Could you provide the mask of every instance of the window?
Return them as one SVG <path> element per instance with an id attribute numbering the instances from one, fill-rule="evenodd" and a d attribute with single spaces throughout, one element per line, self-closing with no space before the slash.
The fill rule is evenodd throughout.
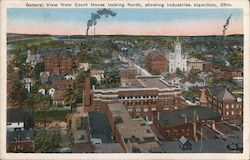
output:
<path id="1" fill-rule="evenodd" d="M 234 111 L 233 112 L 232 110 L 231 115 L 234 115 Z"/>
<path id="2" fill-rule="evenodd" d="M 154 107 L 150 109 L 153 111 L 156 111 L 156 108 Z"/>
<path id="3" fill-rule="evenodd" d="M 239 111 L 239 115 L 242 115 L 242 113 L 243 112 Z"/>
<path id="4" fill-rule="evenodd" d="M 136 108 L 136 112 L 141 112 L 141 109 L 140 108 Z"/>
<path id="5" fill-rule="evenodd" d="M 229 112 L 226 112 L 227 117 L 229 114 Z"/>
<path id="6" fill-rule="evenodd" d="M 178 132 L 178 130 L 174 130 L 174 136 L 177 136 Z"/>
<path id="7" fill-rule="evenodd" d="M 234 104 L 231 104 L 231 108 L 234 109 Z"/>
<path id="8" fill-rule="evenodd" d="M 148 108 L 144 108 L 144 110 L 143 108 L 144 112 L 148 112 Z"/>
<path id="9" fill-rule="evenodd" d="M 226 109 L 229 109 L 229 104 L 226 104 Z"/>
<path id="10" fill-rule="evenodd" d="M 168 130 L 166 130 L 166 135 L 167 137 L 170 136 L 170 131 Z"/>
<path id="11" fill-rule="evenodd" d="M 128 109 L 128 112 L 132 112 L 134 110 L 132 109 Z"/>

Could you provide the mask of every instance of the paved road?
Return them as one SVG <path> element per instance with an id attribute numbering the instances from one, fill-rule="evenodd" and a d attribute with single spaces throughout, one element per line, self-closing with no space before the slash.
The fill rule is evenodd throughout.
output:
<path id="1" fill-rule="evenodd" d="M 143 76 L 151 76 L 151 75 L 148 71 L 137 64 L 131 60 L 126 57 L 124 57 L 120 55 L 119 54 L 119 58 L 122 62 L 129 63 L 130 66 L 134 66 L 137 70 L 138 73 Z"/>

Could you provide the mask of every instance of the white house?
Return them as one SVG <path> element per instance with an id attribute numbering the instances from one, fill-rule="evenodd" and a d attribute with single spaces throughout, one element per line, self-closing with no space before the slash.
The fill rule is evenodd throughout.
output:
<path id="1" fill-rule="evenodd" d="M 33 81 L 32 78 L 24 78 L 25 87 L 27 90 L 29 94 L 31 91 Z"/>
<path id="2" fill-rule="evenodd" d="M 48 93 L 52 98 L 55 92 L 55 89 L 54 88 L 50 88 L 48 92 Z"/>
<path id="3" fill-rule="evenodd" d="M 45 89 L 41 88 L 43 89 L 40 89 L 37 91 L 43 95 L 47 94 L 46 93 Z"/>
<path id="4" fill-rule="evenodd" d="M 33 67 L 37 64 L 43 62 L 43 59 L 41 55 L 39 54 L 31 54 L 31 53 L 30 49 L 27 53 L 26 63 Z"/>
<path id="5" fill-rule="evenodd" d="M 91 76 L 96 78 L 98 83 L 99 82 L 104 78 L 104 70 L 91 70 Z"/>
<path id="6" fill-rule="evenodd" d="M 90 70 L 90 64 L 88 63 L 79 63 L 79 65 L 78 69 L 80 70 L 87 71 L 89 68 Z"/>
<path id="7" fill-rule="evenodd" d="M 204 87 L 206 84 L 204 80 L 198 80 L 194 82 L 191 82 L 187 81 L 180 83 L 180 87 L 185 90 L 189 90 L 189 88 L 194 87 Z"/>
<path id="8" fill-rule="evenodd" d="M 175 45 L 174 49 L 174 53 L 170 53 L 169 56 L 169 73 L 175 73 L 177 68 L 178 68 L 182 71 L 187 71 L 187 56 L 183 53 L 182 52 L 181 43 L 179 42 L 178 41 Z"/>
<path id="9" fill-rule="evenodd" d="M 71 75 L 66 75 L 64 78 L 67 80 L 75 80 L 77 78 L 75 76 Z"/>

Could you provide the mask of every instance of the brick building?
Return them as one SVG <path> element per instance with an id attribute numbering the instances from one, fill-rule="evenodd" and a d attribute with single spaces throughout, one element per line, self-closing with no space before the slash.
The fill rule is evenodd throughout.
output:
<path id="1" fill-rule="evenodd" d="M 199 137 L 199 136 L 196 131 L 200 131 L 201 123 L 201 122 L 212 121 L 220 121 L 220 116 L 219 114 L 208 107 L 191 107 L 193 108 L 182 109 L 184 110 L 171 111 L 167 111 L 161 112 L 155 115 L 153 119 L 153 124 L 156 128 L 166 140 L 177 140 L 183 136 L 184 136 L 189 139 L 195 139 Z"/>
<path id="2" fill-rule="evenodd" d="M 44 66 L 45 64 L 44 70 L 53 73 L 62 74 L 73 73 L 71 72 L 77 68 L 77 62 L 76 58 L 72 55 L 67 53 L 51 53 L 53 54 L 48 54 L 44 56 Z"/>
<path id="3" fill-rule="evenodd" d="M 162 76 L 137 76 L 136 79 L 140 85 L 134 86 L 117 88 L 107 89 L 99 89 L 93 88 L 93 93 L 87 93 L 85 88 L 84 94 L 87 95 L 93 102 L 92 106 L 88 109 L 97 110 L 101 110 L 105 103 L 116 102 L 122 102 L 126 106 L 132 117 L 143 116 L 146 121 L 152 121 L 152 116 L 153 112 L 156 112 L 165 110 L 174 111 L 172 110 L 182 109 L 184 106 L 181 105 L 181 100 L 180 96 L 181 92 L 180 88 L 175 86 L 170 85 L 164 81 Z M 84 105 L 87 106 L 86 101 Z M 87 97 L 84 97 L 85 101 Z M 90 90 L 90 88 L 87 89 Z"/>
<path id="4" fill-rule="evenodd" d="M 159 74 L 163 73 L 167 71 L 167 61 L 163 54 L 158 50 L 154 50 L 152 51 L 147 55 L 146 60 L 146 68 L 150 73 L 155 74 Z"/>
<path id="5" fill-rule="evenodd" d="M 225 119 L 242 119 L 243 117 L 243 102 L 241 98 L 237 98 L 232 95 L 226 88 L 220 87 L 210 87 L 212 88 L 208 88 L 206 92 L 208 103 L 208 105 L 212 107 L 215 110 L 220 113 L 222 118 Z"/>

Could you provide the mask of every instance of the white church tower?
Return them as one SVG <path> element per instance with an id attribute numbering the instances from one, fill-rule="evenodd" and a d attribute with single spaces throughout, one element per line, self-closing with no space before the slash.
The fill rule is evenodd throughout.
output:
<path id="1" fill-rule="evenodd" d="M 169 73 L 175 73 L 177 68 L 178 68 L 182 71 L 187 71 L 187 57 L 186 55 L 182 53 L 181 44 L 179 41 L 178 37 L 176 44 L 175 42 L 174 53 L 170 53 L 169 56 Z"/>

